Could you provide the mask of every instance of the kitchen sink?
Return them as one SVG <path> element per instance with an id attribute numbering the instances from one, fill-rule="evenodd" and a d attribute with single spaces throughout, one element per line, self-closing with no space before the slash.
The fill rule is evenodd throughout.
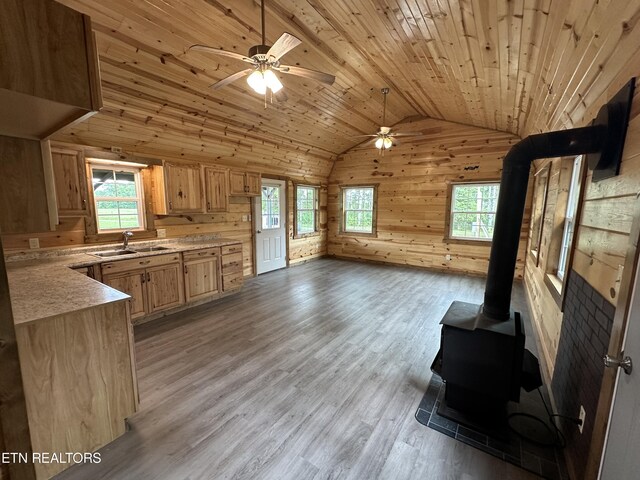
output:
<path id="1" fill-rule="evenodd" d="M 136 251 L 130 250 L 116 250 L 114 251 L 109 251 L 99 252 L 93 253 L 97 256 L 105 258 L 106 257 L 111 257 L 125 255 L 129 255 L 137 253 Z"/>
<path id="2" fill-rule="evenodd" d="M 149 246 L 151 247 L 137 248 L 136 247 L 135 252 L 152 252 L 156 251 L 169 250 L 169 247 L 159 246 Z"/>

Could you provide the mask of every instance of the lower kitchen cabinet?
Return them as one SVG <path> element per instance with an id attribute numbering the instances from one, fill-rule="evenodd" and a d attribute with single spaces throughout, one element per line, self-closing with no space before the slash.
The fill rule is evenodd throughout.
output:
<path id="1" fill-rule="evenodd" d="M 147 314 L 147 290 L 145 287 L 145 279 L 146 275 L 144 270 L 137 270 L 133 271 L 116 274 L 107 274 L 103 275 L 103 283 L 131 296 L 130 307 L 131 319 L 134 320 Z"/>
<path id="2" fill-rule="evenodd" d="M 180 263 L 173 263 L 168 265 L 148 268 L 146 273 L 148 297 L 149 313 L 153 313 L 182 305 L 184 302 L 184 295 L 183 280 Z"/>
<path id="3" fill-rule="evenodd" d="M 131 296 L 131 318 L 134 320 L 150 314 L 176 307 L 184 303 L 184 289 L 180 253 L 109 262 L 102 265 L 102 282 L 114 288 Z"/>
<path id="4" fill-rule="evenodd" d="M 185 298 L 187 302 L 199 300 L 220 293 L 220 250 L 217 246 L 216 248 L 205 249 L 183 253 L 185 285 Z"/>
<path id="5" fill-rule="evenodd" d="M 242 244 L 238 243 L 221 247 L 222 261 L 222 287 L 224 292 L 240 288 L 243 283 L 243 261 Z"/>

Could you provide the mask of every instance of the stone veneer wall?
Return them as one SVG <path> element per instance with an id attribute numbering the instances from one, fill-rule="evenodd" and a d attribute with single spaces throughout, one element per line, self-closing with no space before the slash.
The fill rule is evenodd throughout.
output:
<path id="1" fill-rule="evenodd" d="M 566 450 L 580 479 L 584 476 L 593 428 L 593 420 L 597 407 L 604 367 L 602 358 L 607 352 L 615 311 L 615 307 L 605 299 L 577 273 L 572 270 L 569 274 L 562 325 L 552 384 L 552 390 L 558 413 L 578 417 L 581 404 L 585 407 L 586 419 L 582 434 L 571 424 L 565 423 L 564 431 L 567 442 Z"/>

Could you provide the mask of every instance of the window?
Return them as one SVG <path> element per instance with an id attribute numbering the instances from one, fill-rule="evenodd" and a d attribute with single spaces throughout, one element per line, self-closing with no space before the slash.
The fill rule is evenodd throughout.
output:
<path id="1" fill-rule="evenodd" d="M 126 168 L 100 166 L 96 165 L 91 167 L 92 175 L 92 181 L 98 232 L 106 232 L 125 229 L 136 230 L 144 229 L 144 213 L 139 170 Z"/>
<path id="2" fill-rule="evenodd" d="M 312 234 L 317 231 L 318 187 L 297 185 L 296 188 L 296 201 L 295 226 L 296 236 L 302 236 Z"/>
<path id="3" fill-rule="evenodd" d="M 582 160 L 582 156 L 578 156 L 574 160 L 568 195 L 566 211 L 557 269 L 557 277 L 563 280 L 566 271 L 570 249 L 572 243 L 575 224 L 575 217 L 578 203 L 580 188 L 580 179 Z"/>
<path id="4" fill-rule="evenodd" d="M 376 186 L 351 186 L 349 187 L 342 187 L 341 197 L 342 205 L 341 232 L 374 235 L 376 230 L 375 219 Z"/>
<path id="5" fill-rule="evenodd" d="M 449 238 L 456 239 L 486 241 L 491 241 L 493 235 L 499 190 L 499 182 L 486 182 L 480 183 L 453 184 L 451 187 L 449 228 L 448 229 Z"/>
<path id="6" fill-rule="evenodd" d="M 280 185 L 262 185 L 262 230 L 277 229 L 281 227 L 280 216 L 281 211 L 280 204 Z"/>

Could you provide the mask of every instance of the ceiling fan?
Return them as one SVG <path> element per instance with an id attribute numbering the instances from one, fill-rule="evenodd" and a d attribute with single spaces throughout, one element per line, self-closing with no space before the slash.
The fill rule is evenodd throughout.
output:
<path id="1" fill-rule="evenodd" d="M 278 100 L 283 100 L 287 98 L 281 90 L 283 86 L 275 72 L 294 75 L 319 81 L 331 85 L 336 80 L 334 75 L 300 67 L 280 64 L 280 59 L 287 53 L 303 42 L 299 39 L 285 31 L 272 46 L 266 45 L 265 32 L 265 9 L 264 0 L 261 0 L 261 10 L 262 44 L 253 46 L 250 48 L 247 56 L 209 46 L 198 44 L 190 46 L 188 50 L 196 50 L 233 58 L 250 64 L 251 67 L 226 77 L 211 85 L 212 89 L 218 89 L 248 75 L 247 82 L 252 89 L 257 93 L 265 95 L 265 108 L 267 90 L 275 95 Z"/>
<path id="2" fill-rule="evenodd" d="M 364 135 L 359 135 L 355 137 L 375 137 L 374 144 L 381 154 L 383 155 L 385 150 L 389 149 L 394 145 L 393 140 L 395 137 L 406 136 L 416 136 L 421 135 L 421 133 L 415 132 L 400 133 L 400 132 L 391 133 L 391 127 L 384 126 L 386 122 L 386 108 L 387 96 L 390 91 L 389 87 L 385 87 L 380 90 L 383 95 L 383 108 L 382 125 L 376 134 Z"/>

